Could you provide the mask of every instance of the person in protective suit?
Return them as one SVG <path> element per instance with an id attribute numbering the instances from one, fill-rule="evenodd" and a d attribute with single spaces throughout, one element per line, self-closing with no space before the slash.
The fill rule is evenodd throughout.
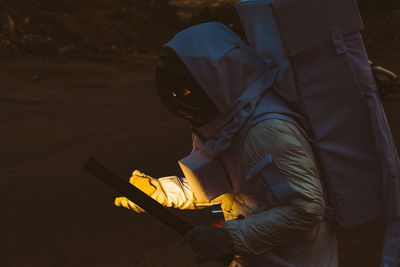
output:
<path id="1" fill-rule="evenodd" d="M 190 243 L 197 256 L 197 263 L 203 263 L 214 260 L 227 253 L 235 253 L 235 258 L 230 266 L 338 266 L 337 243 L 332 227 L 324 220 L 325 210 L 325 199 L 315 159 L 309 143 L 299 126 L 285 115 L 297 116 L 279 96 L 279 89 L 273 84 L 277 71 L 273 62 L 263 61 L 226 26 L 220 23 L 207 23 L 191 27 L 177 34 L 163 49 L 156 71 L 156 88 L 162 102 L 172 113 L 189 121 L 193 135 L 193 152 L 200 151 L 213 158 L 220 159 L 228 175 L 229 186 L 221 188 L 218 182 L 209 191 L 222 193 L 210 199 L 203 199 L 186 177 L 171 176 L 156 179 L 135 170 L 132 175 L 130 182 L 165 206 L 183 209 L 197 209 L 220 203 L 226 220 L 222 227 L 212 226 L 196 227 L 184 237 L 183 242 Z M 115 198 L 115 204 L 137 212 L 144 211 L 124 197 Z M 253 174 L 263 168 L 267 170 L 266 175 L 278 175 L 277 179 Z M 271 185 L 274 179 L 281 182 Z M 268 158 L 268 164 L 261 164 Z M 269 170 L 275 165 L 274 172 Z"/>

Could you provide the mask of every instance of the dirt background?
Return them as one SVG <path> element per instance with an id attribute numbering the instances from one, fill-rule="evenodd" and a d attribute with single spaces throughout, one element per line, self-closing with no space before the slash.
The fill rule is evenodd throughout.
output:
<path id="1" fill-rule="evenodd" d="M 1 27 L 0 36 L 0 191 L 0 266 L 196 266 L 191 250 L 179 244 L 180 237 L 147 215 L 138 215 L 113 206 L 114 192 L 85 172 L 82 167 L 88 157 L 93 156 L 127 179 L 135 167 L 155 177 L 179 174 L 177 161 L 190 151 L 190 136 L 185 122 L 169 114 L 157 98 L 153 86 L 153 75 L 158 47 L 183 26 L 177 24 L 173 13 L 158 13 L 163 7 L 158 4 L 147 6 L 139 1 L 58 1 L 43 0 L 35 1 L 21 0 L 18 5 L 13 1 L 2 0 L 0 4 Z M 370 57 L 377 63 L 400 73 L 399 31 L 400 19 L 399 11 L 380 10 L 363 12 L 366 23 L 365 37 Z M 378 266 L 383 229 L 383 221 L 377 220 L 356 229 L 340 232 L 341 266 Z M 400 95 L 394 95 L 383 101 L 396 143 L 400 145 Z M 176 212 L 194 224 L 208 224 L 213 221 L 208 210 L 196 212 Z M 180 10 L 182 16 L 188 19 L 187 10 Z M 208 10 L 202 16 L 211 15 Z M 219 266 L 214 263 L 204 266 Z"/>

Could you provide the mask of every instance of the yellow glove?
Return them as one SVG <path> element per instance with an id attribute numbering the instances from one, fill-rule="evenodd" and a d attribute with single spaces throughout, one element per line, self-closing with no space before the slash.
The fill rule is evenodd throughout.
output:
<path id="1" fill-rule="evenodd" d="M 158 180 L 151 177 L 137 170 L 135 170 L 132 175 L 129 182 L 154 199 L 161 203 L 165 202 L 166 196 Z M 114 203 L 118 207 L 122 206 L 125 208 L 132 210 L 138 213 L 144 213 L 145 211 L 134 203 L 125 197 L 116 197 Z"/>

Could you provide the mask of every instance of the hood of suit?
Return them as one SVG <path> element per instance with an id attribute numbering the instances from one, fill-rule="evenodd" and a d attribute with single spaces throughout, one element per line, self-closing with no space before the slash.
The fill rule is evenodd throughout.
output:
<path id="1" fill-rule="evenodd" d="M 263 60 L 249 47 L 226 25 L 216 22 L 210 22 L 191 27 L 179 33 L 169 42 L 165 46 L 171 48 L 176 53 L 217 108 L 220 114 L 217 118 L 192 131 L 200 137 L 204 151 L 213 156 L 229 148 L 236 133 L 241 129 L 245 122 L 253 116 L 267 90 L 272 87 L 277 71 L 272 62 Z"/>

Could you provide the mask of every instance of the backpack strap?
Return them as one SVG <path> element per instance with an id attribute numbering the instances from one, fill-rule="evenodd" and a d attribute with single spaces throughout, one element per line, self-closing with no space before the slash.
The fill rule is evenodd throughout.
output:
<path id="1" fill-rule="evenodd" d="M 291 202 L 296 196 L 295 192 L 290 185 L 288 180 L 286 176 L 282 174 L 278 167 L 273 160 L 271 155 L 269 154 L 260 160 L 250 169 L 246 175 L 246 181 L 249 182 L 257 176 L 261 181 L 268 189 L 268 199 L 269 203 L 273 206 L 279 206 L 287 204 Z M 253 126 L 262 121 L 272 119 L 277 119 L 286 121 L 291 123 L 295 125 L 301 132 L 307 136 L 305 132 L 296 121 L 292 118 L 286 115 L 279 113 L 267 113 L 255 118 L 251 121 L 249 129 Z"/>
<path id="2" fill-rule="evenodd" d="M 295 196 L 291 189 L 286 177 L 281 174 L 273 177 L 268 181 L 271 186 L 271 190 L 269 194 L 277 196 L 278 203 L 286 204 L 288 199 L 292 200 Z M 296 120 L 289 116 L 285 114 L 279 113 L 268 113 L 254 119 L 251 124 L 254 125 L 264 120 L 273 119 L 277 119 L 285 121 L 291 123 L 297 127 L 297 128 L 310 143 L 314 143 L 315 142 L 300 125 Z M 328 222 L 336 222 L 337 210 L 335 207 L 326 206 L 324 220 Z M 248 176 L 254 176 L 258 173 L 256 172 L 261 170 L 263 163 L 265 167 L 266 165 L 265 161 L 269 161 L 265 158 L 261 160 L 249 171 Z M 324 191 L 326 195 L 326 191 L 324 187 Z M 271 158 L 270 161 L 274 164 Z M 276 170 L 274 174 L 277 174 Z M 268 154 L 267 157 L 270 157 Z"/>
<path id="3" fill-rule="evenodd" d="M 287 177 L 282 174 L 278 167 L 272 159 L 271 155 L 269 154 L 254 165 L 246 175 L 246 179 L 248 182 L 258 176 L 260 180 L 268 189 L 267 197 L 269 202 L 272 206 L 279 206 L 284 205 L 290 203 L 294 199 L 296 195 L 289 183 Z"/>

